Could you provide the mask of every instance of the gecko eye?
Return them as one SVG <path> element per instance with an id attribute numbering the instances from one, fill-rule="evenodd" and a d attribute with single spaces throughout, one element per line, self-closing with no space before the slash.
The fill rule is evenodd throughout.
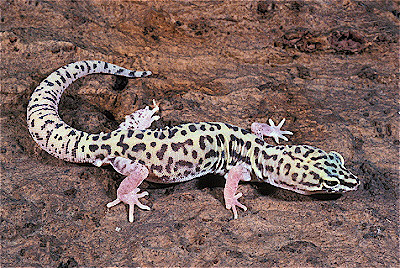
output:
<path id="1" fill-rule="evenodd" d="M 334 151 L 330 151 L 328 155 L 339 160 L 339 161 L 342 165 L 344 162 L 344 160 L 342 156 L 338 153 Z"/>
<path id="2" fill-rule="evenodd" d="M 327 181 L 329 180 L 325 181 L 325 182 L 327 185 L 332 187 L 338 184 L 338 181 Z"/>

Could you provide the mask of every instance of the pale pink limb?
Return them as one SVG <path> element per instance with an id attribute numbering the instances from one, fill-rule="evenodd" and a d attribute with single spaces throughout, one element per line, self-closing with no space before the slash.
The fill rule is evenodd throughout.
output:
<path id="1" fill-rule="evenodd" d="M 241 164 L 230 169 L 230 170 L 226 176 L 226 183 L 224 189 L 224 196 L 225 204 L 227 209 L 232 209 L 234 215 L 234 219 L 238 219 L 238 214 L 236 209 L 236 205 L 245 211 L 246 211 L 247 207 L 240 203 L 238 200 L 242 195 L 242 193 L 236 193 L 238 187 L 239 181 L 248 181 L 251 179 L 249 171 L 246 167 Z"/>
<path id="2" fill-rule="evenodd" d="M 154 99 L 153 100 L 153 104 L 154 108 L 150 110 L 149 106 L 147 106 L 143 109 L 138 110 L 129 115 L 125 116 L 125 121 L 119 125 L 119 129 L 125 129 L 125 130 L 129 129 L 136 130 L 136 129 L 143 130 L 149 128 L 153 121 L 157 121 L 161 117 L 153 115 L 158 111 L 159 111 L 159 107 L 156 103 Z"/>
<path id="3" fill-rule="evenodd" d="M 282 119 L 280 123 L 276 126 L 272 119 L 268 119 L 270 120 L 268 121 L 270 125 L 262 123 L 254 123 L 251 125 L 251 129 L 252 133 L 262 138 L 265 136 L 274 138 L 275 142 L 279 144 L 279 138 L 280 138 L 286 141 L 289 139 L 283 135 L 292 135 L 294 134 L 290 131 L 282 131 L 281 128 L 283 125 L 286 119 Z"/>
<path id="4" fill-rule="evenodd" d="M 134 217 L 134 207 L 135 205 L 142 209 L 149 210 L 151 208 L 143 204 L 139 200 L 139 199 L 149 194 L 145 191 L 141 193 L 137 193 L 141 190 L 138 187 L 144 179 L 148 177 L 149 172 L 147 168 L 143 165 L 122 157 L 117 157 L 113 159 L 112 158 L 111 163 L 115 170 L 122 174 L 127 176 L 121 183 L 117 190 L 117 198 L 113 201 L 107 204 L 108 208 L 112 207 L 122 202 L 128 204 L 129 208 L 129 221 L 133 223 Z"/>

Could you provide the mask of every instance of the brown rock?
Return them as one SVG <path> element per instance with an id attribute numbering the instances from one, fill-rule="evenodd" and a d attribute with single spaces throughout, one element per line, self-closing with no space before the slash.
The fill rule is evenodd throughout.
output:
<path id="1" fill-rule="evenodd" d="M 395 267 L 399 265 L 398 200 L 399 118 L 398 97 L 399 6 L 391 2 L 347 1 L 337 2 L 269 1 L 198 1 L 194 2 L 132 1 L 7 1 L 1 1 L 1 142 L 0 155 L 2 172 L 1 233 L 2 246 L 1 265 L 5 267 L 41 266 L 60 267 L 91 266 L 187 266 L 322 267 Z M 147 183 L 142 185 L 150 194 L 144 202 L 153 208 L 150 212 L 135 210 L 135 223 L 128 223 L 126 207 L 120 205 L 108 211 L 105 206 L 115 195 L 115 190 L 122 177 L 108 167 L 100 168 L 61 161 L 40 150 L 29 135 L 25 119 L 28 100 L 33 90 L 46 76 L 59 67 L 71 62 L 85 59 L 99 59 L 133 69 L 154 71 L 153 78 L 122 81 L 107 75 L 90 75 L 72 84 L 62 98 L 60 112 L 66 122 L 79 129 L 93 132 L 108 131 L 116 128 L 125 115 L 156 100 L 160 103 L 162 119 L 154 127 L 197 121 L 224 121 L 246 128 L 254 121 L 287 118 L 286 129 L 295 132 L 288 144 L 307 144 L 342 153 L 349 169 L 361 178 L 362 184 L 358 191 L 338 196 L 307 197 L 264 184 L 244 184 L 240 186 L 248 212 L 239 211 L 239 220 L 232 220 L 232 213 L 224 208 L 222 190 L 224 180 L 215 175 L 181 184 L 163 186 Z"/>

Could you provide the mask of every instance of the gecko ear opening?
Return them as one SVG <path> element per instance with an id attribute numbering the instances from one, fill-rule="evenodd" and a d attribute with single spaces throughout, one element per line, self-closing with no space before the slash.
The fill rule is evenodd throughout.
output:
<path id="1" fill-rule="evenodd" d="M 344 160 L 342 156 L 338 153 L 334 151 L 332 151 L 327 155 L 332 156 L 339 161 L 342 165 L 344 164 Z"/>

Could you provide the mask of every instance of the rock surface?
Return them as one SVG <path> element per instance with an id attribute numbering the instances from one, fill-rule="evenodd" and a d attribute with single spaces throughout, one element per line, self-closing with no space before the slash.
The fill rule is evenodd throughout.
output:
<path id="1" fill-rule="evenodd" d="M 130 1 L 17 1 L 1 0 L 1 145 L 0 152 L 2 184 L 1 219 L 2 267 L 29 266 L 69 267 L 82 266 L 221 266 L 395 267 L 399 265 L 398 199 L 399 119 L 398 71 L 399 3 L 345 0 L 323 3 L 295 1 L 198 1 L 194 2 Z M 111 169 L 63 162 L 39 149 L 29 135 L 25 119 L 29 96 L 42 79 L 59 67 L 71 62 L 86 59 L 99 59 L 137 70 L 151 70 L 155 74 L 150 78 L 129 81 L 106 75 L 92 75 L 75 82 L 63 96 L 60 113 L 65 121 L 76 128 L 92 132 L 109 131 L 116 128 L 126 114 L 150 104 L 153 97 L 160 103 L 162 119 L 154 127 L 201 121 L 223 121 L 247 128 L 255 121 L 288 119 L 285 129 L 295 132 L 287 144 L 307 144 L 339 152 L 344 156 L 348 168 L 361 179 L 362 184 L 358 191 L 338 196 L 308 197 L 262 184 L 242 184 L 239 188 L 248 211 L 239 211 L 239 220 L 232 220 L 232 213 L 224 208 L 222 191 L 223 179 L 214 175 L 185 183 L 165 186 L 145 182 L 141 187 L 151 194 L 143 201 L 152 207 L 151 211 L 135 211 L 135 223 L 128 223 L 126 208 L 120 205 L 107 211 L 105 204 L 114 198 L 121 176 Z"/>

